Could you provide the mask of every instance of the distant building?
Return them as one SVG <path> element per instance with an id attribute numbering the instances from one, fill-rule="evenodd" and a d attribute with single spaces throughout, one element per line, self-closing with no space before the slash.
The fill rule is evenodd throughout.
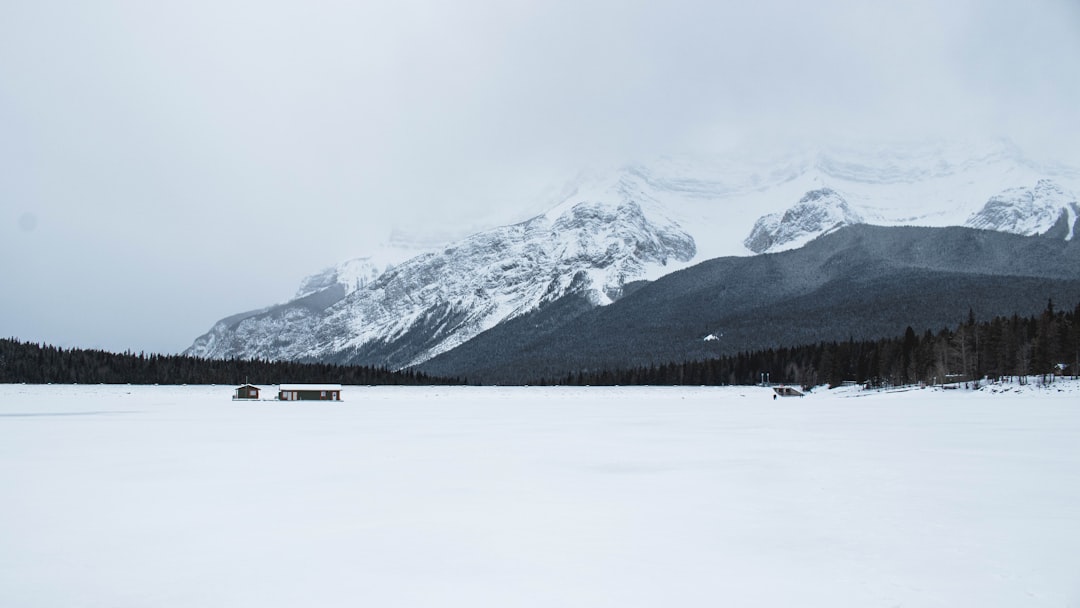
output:
<path id="1" fill-rule="evenodd" d="M 775 394 L 782 397 L 800 397 L 804 396 L 803 393 L 792 387 L 784 386 L 780 386 L 778 387 L 773 387 Z"/>
<path id="2" fill-rule="evenodd" d="M 259 400 L 259 388 L 253 385 L 245 384 L 235 389 L 234 400 Z"/>
<path id="3" fill-rule="evenodd" d="M 278 399 L 285 401 L 311 400 L 336 401 L 340 401 L 342 388 L 340 384 L 284 384 L 279 387 Z"/>

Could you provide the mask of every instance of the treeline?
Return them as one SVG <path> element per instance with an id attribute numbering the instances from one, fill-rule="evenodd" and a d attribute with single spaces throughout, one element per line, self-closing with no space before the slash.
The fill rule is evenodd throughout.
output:
<path id="1" fill-rule="evenodd" d="M 432 377 L 416 371 L 398 372 L 376 367 L 243 359 L 218 360 L 179 355 L 135 354 L 129 352 L 118 354 L 99 350 L 69 349 L 23 342 L 13 339 L 0 339 L 0 383 L 113 384 L 229 384 L 334 383 L 354 385 L 414 385 L 459 384 L 459 381 Z"/>
<path id="2" fill-rule="evenodd" d="M 569 374 L 557 381 L 543 380 L 539 384 L 588 385 L 749 385 L 763 382 L 782 383 L 807 387 L 825 384 L 836 386 L 849 382 L 878 387 L 923 383 L 931 385 L 1015 377 L 1022 379 L 1035 375 L 1080 375 L 1080 303 L 1071 311 L 1056 310 L 1051 300 L 1042 314 L 1028 317 L 1000 317 L 977 323 L 970 309 L 966 320 L 955 328 L 919 334 L 909 327 L 902 337 L 876 340 L 836 342 L 742 353 L 709 360 L 667 364 L 621 370 L 583 371 Z"/>
<path id="3" fill-rule="evenodd" d="M 889 339 L 835 342 L 763 350 L 705 360 L 614 370 L 583 370 L 558 379 L 541 379 L 533 384 L 594 385 L 750 385 L 766 381 L 807 387 L 825 384 L 836 386 L 849 382 L 878 387 L 924 383 L 928 385 L 1039 375 L 1080 375 L 1080 303 L 1071 311 L 1056 310 L 1051 300 L 1041 314 L 1028 317 L 1000 317 L 977 323 L 972 312 L 955 328 L 919 334 L 909 327 L 903 336 Z M 380 367 L 242 359 L 208 359 L 179 355 L 112 353 L 100 350 L 66 349 L 11 339 L 0 339 L 0 383 L 159 384 L 230 384 L 333 383 L 363 385 L 422 385 L 465 384 L 466 380 L 437 378 L 415 370 L 393 371 Z"/>

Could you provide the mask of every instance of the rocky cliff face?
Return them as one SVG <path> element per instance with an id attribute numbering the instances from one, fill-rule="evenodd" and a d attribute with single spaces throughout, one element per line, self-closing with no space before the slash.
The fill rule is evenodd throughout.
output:
<path id="1" fill-rule="evenodd" d="M 1008 189 L 990 198 L 982 209 L 971 216 L 964 224 L 969 227 L 1026 235 L 1039 235 L 1053 232 L 1052 236 L 1071 240 L 1075 236 L 1077 219 L 1080 214 L 1080 206 L 1075 195 L 1066 191 L 1062 186 L 1050 179 L 1041 179 L 1032 187 L 1020 187 Z"/>
<path id="2" fill-rule="evenodd" d="M 414 257 L 379 274 L 368 266 L 329 269 L 306 280 L 294 300 L 284 304 L 224 319 L 196 341 L 186 354 L 208 357 L 261 357 L 273 359 L 313 359 L 403 367 L 416 364 L 452 348 L 503 321 L 522 314 L 569 293 L 579 293 L 600 306 L 619 298 L 625 285 L 655 273 L 653 268 L 690 260 L 696 252 L 693 238 L 674 222 L 650 212 L 650 202 L 624 198 L 616 202 L 586 201 L 561 207 L 522 223 L 483 232 L 434 252 Z"/>
<path id="3" fill-rule="evenodd" d="M 845 225 L 863 223 L 863 216 L 853 210 L 846 200 L 836 192 L 828 187 L 807 192 L 798 203 L 781 214 L 771 214 L 761 217 L 755 224 L 750 235 L 743 241 L 746 247 L 756 253 L 761 253 L 788 249 L 800 246 L 810 240 Z"/>

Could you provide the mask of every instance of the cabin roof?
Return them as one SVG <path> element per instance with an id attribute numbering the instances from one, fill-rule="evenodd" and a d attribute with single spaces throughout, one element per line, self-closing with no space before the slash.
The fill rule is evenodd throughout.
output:
<path id="1" fill-rule="evenodd" d="M 279 386 L 281 391 L 340 391 L 343 387 L 339 384 L 283 384 Z"/>

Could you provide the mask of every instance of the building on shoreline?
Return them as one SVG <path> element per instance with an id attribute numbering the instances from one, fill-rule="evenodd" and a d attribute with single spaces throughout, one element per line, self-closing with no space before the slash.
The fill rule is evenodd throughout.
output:
<path id="1" fill-rule="evenodd" d="M 279 386 L 278 399 L 284 401 L 302 401 L 306 400 L 323 401 L 341 401 L 342 386 L 339 384 L 283 384 Z"/>

